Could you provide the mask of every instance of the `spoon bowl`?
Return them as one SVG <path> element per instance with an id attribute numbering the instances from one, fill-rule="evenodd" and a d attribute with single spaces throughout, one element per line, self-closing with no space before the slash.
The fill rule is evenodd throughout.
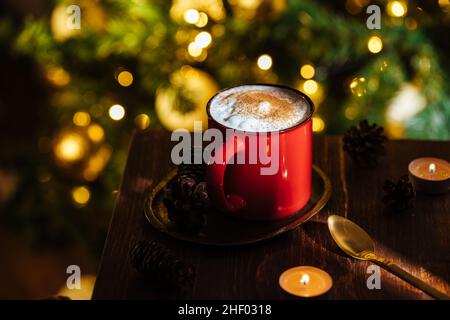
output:
<path id="1" fill-rule="evenodd" d="M 333 239 L 342 250 L 349 255 L 357 259 L 367 260 L 367 253 L 374 253 L 374 243 L 372 239 L 361 227 L 349 220 L 340 216 L 333 215 L 328 218 L 328 226 Z"/>

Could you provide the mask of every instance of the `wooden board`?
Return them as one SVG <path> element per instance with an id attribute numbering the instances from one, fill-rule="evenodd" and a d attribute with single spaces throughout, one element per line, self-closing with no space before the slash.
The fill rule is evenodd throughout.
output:
<path id="1" fill-rule="evenodd" d="M 389 214 L 383 211 L 381 187 L 385 179 L 396 179 L 407 173 L 407 164 L 415 158 L 429 156 L 450 159 L 450 143 L 429 141 L 388 141 L 387 154 L 380 166 L 374 169 L 361 169 L 353 165 L 350 158 L 342 151 L 341 137 L 314 136 L 314 163 L 320 166 L 330 177 L 333 189 L 331 199 L 323 211 L 299 228 L 273 239 L 256 244 L 229 248 L 206 247 L 176 240 L 153 229 L 146 220 L 143 214 L 145 191 L 154 185 L 174 167 L 170 161 L 170 134 L 166 132 L 147 130 L 136 133 L 132 141 L 128 160 L 112 218 L 92 299 L 297 299 L 278 288 L 278 277 L 285 270 L 296 265 L 311 265 L 324 269 L 332 276 L 334 284 L 330 292 L 318 298 L 325 299 L 430 299 L 427 295 L 387 272 L 381 270 L 381 290 L 370 290 L 366 287 L 368 262 L 357 261 L 345 256 L 333 242 L 326 224 L 327 217 L 332 214 L 339 214 L 347 217 L 363 227 L 376 241 L 377 252 L 450 295 L 450 195 L 432 196 L 418 195 L 414 213 Z M 130 248 L 136 241 L 144 239 L 160 241 L 196 267 L 198 273 L 193 290 L 177 291 L 158 287 L 142 277 L 131 267 L 129 255 Z"/>

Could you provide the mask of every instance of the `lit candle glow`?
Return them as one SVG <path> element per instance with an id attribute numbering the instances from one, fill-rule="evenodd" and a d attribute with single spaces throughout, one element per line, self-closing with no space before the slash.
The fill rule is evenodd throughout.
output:
<path id="1" fill-rule="evenodd" d="M 313 297 L 321 295 L 327 292 L 332 286 L 332 278 L 328 273 L 318 268 L 310 266 L 299 266 L 287 270 L 282 273 L 279 279 L 279 286 L 285 291 L 293 295 L 303 297 Z"/>
<path id="2" fill-rule="evenodd" d="M 435 173 L 436 169 L 436 165 L 433 163 L 432 162 L 429 166 L 428 171 L 431 173 Z"/>
<path id="3" fill-rule="evenodd" d="M 307 285 L 309 283 L 310 279 L 309 275 L 307 274 L 303 274 L 300 279 L 300 283 L 303 285 Z"/>
<path id="4" fill-rule="evenodd" d="M 421 158 L 413 160 L 408 167 L 410 179 L 417 191 L 429 194 L 442 194 L 447 193 L 450 187 L 450 163 L 443 159 L 427 157 L 429 158 Z"/>

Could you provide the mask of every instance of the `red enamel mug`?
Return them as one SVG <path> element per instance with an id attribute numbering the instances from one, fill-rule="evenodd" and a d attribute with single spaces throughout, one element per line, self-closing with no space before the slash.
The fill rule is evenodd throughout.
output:
<path id="1" fill-rule="evenodd" d="M 227 136 L 227 131 L 233 130 L 213 119 L 210 110 L 211 102 L 219 93 L 229 89 L 224 89 L 211 98 L 207 105 L 208 127 L 220 130 L 224 138 L 224 142 L 216 148 L 213 158 L 208 163 L 206 177 L 208 192 L 214 205 L 220 210 L 239 218 L 258 220 L 273 220 L 285 218 L 297 212 L 307 204 L 311 194 L 312 156 L 312 115 L 314 111 L 313 103 L 306 95 L 299 91 L 288 87 L 277 85 L 259 84 L 258 85 L 271 86 L 293 91 L 296 95 L 300 95 L 307 103 L 309 107 L 303 121 L 291 127 L 273 132 L 247 132 L 234 130 L 235 134 Z M 260 158 L 253 162 L 249 161 L 250 153 L 255 151 L 249 143 L 255 143 L 255 139 L 259 147 L 258 151 L 265 153 L 278 163 L 270 165 L 279 167 L 274 174 L 262 174 L 261 168 L 268 168 L 267 161 L 263 162 Z M 237 161 L 239 154 L 247 159 L 244 163 Z M 275 142 L 279 144 L 277 148 L 273 148 Z"/>

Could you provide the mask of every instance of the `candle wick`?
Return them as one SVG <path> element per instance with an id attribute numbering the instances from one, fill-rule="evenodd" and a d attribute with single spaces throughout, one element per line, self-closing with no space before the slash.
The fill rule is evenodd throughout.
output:
<path id="1" fill-rule="evenodd" d="M 310 278 L 308 274 L 303 274 L 300 279 L 301 286 L 302 285 L 307 285 L 309 282 Z"/>
<path id="2" fill-rule="evenodd" d="M 428 171 L 431 173 L 435 173 L 436 169 L 436 167 L 434 163 L 431 163 L 429 166 Z"/>

